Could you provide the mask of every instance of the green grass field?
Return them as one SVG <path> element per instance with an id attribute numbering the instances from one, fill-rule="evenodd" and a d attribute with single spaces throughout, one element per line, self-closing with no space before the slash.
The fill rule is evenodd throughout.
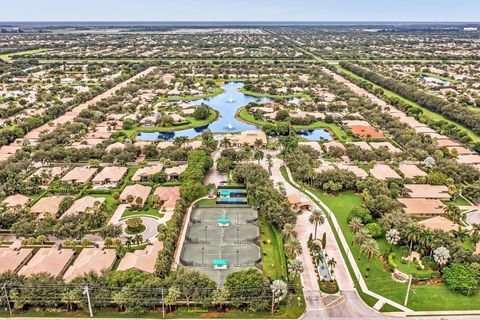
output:
<path id="1" fill-rule="evenodd" d="M 415 102 L 405 98 L 399 95 L 394 92 L 384 88 L 345 69 L 338 65 L 336 65 L 337 70 L 341 71 L 357 79 L 363 80 L 370 84 L 375 88 L 382 89 L 387 97 L 393 97 L 422 110 L 425 117 L 435 121 L 445 121 L 449 123 L 453 124 L 459 128 L 464 131 L 471 137 L 474 142 L 480 142 L 480 137 L 471 130 L 455 122 L 450 120 L 439 114 L 429 110 L 421 106 Z"/>
<path id="2" fill-rule="evenodd" d="M 338 196 L 327 195 L 322 191 L 315 189 L 308 189 L 313 193 L 329 207 L 335 215 L 340 226 L 340 228 L 350 246 L 349 247 L 364 278 L 369 289 L 398 303 L 403 304 L 407 288 L 407 284 L 393 281 L 389 272 L 385 270 L 383 262 L 379 259 L 374 259 L 371 261 L 369 274 L 368 278 L 365 277 L 367 264 L 367 259 L 360 254 L 358 245 L 351 245 L 353 238 L 353 233 L 349 230 L 347 220 L 348 214 L 352 208 L 362 205 L 362 199 L 352 191 L 345 192 Z M 465 310 L 477 310 L 480 303 L 480 294 L 468 297 L 450 290 L 443 284 L 433 285 L 426 284 L 422 285 L 414 286 L 412 288 L 407 306 L 413 310 L 418 311 Z M 385 239 L 377 239 L 381 252 L 387 251 L 389 246 Z M 368 296 L 365 300 L 366 295 L 360 293 L 360 295 L 369 306 L 374 304 L 376 299 Z M 283 167 L 282 174 L 287 180 L 286 172 Z M 345 248 L 340 248 L 345 258 Z M 349 267 L 350 274 L 352 275 L 352 269 Z M 337 238 L 337 243 L 340 243 Z"/>
<path id="3" fill-rule="evenodd" d="M 134 128 L 127 130 L 123 130 L 127 136 L 135 138 L 135 135 L 140 132 L 169 132 L 176 131 L 205 126 L 218 119 L 219 115 L 219 112 L 211 108 L 211 114 L 207 119 L 203 120 L 197 120 L 192 117 L 186 117 L 189 123 L 175 126 L 162 127 L 158 126 L 148 127 L 141 127 L 135 126 Z"/>
<path id="4" fill-rule="evenodd" d="M 298 98 L 302 98 L 307 100 L 311 100 L 312 98 L 308 95 L 304 93 L 293 94 L 281 95 L 274 95 L 266 93 L 260 93 L 249 91 L 245 89 L 243 87 L 238 89 L 238 91 L 247 95 L 257 97 L 265 97 L 275 99 L 285 99 Z"/>
<path id="5" fill-rule="evenodd" d="M 29 55 L 44 52 L 54 50 L 51 48 L 41 48 L 37 49 L 13 53 L 3 54 L 0 55 L 0 59 L 5 61 L 7 62 L 11 62 L 13 61 L 12 57 L 15 57 Z"/>
<path id="6" fill-rule="evenodd" d="M 272 280 L 281 279 L 285 279 L 287 275 L 285 256 L 283 250 L 283 245 L 281 237 L 277 231 L 264 219 L 261 219 L 259 224 L 260 228 L 260 244 L 262 255 L 262 265 L 264 273 L 267 276 Z"/>

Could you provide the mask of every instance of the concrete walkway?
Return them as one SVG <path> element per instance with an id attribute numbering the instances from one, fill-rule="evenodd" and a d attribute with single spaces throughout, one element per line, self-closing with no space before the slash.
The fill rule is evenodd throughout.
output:
<path id="1" fill-rule="evenodd" d="M 109 224 L 119 224 L 122 216 L 125 211 L 128 207 L 128 205 L 124 204 L 120 204 L 116 209 L 109 222 Z"/>

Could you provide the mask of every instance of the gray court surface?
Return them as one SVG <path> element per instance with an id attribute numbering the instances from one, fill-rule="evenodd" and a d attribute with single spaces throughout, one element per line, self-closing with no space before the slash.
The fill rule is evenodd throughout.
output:
<path id="1" fill-rule="evenodd" d="M 236 271 L 244 268 L 257 267 L 261 261 L 261 253 L 258 245 L 259 231 L 257 224 L 258 214 L 252 207 L 222 205 L 209 207 L 199 207 L 193 209 L 180 259 L 182 265 L 198 269 L 208 274 L 221 288 L 228 273 Z M 224 270 L 215 269 L 213 261 L 226 260 L 229 266 Z"/>

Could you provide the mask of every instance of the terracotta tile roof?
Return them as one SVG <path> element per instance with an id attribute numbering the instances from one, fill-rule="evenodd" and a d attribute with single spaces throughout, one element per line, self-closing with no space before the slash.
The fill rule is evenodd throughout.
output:
<path id="1" fill-rule="evenodd" d="M 145 203 L 152 188 L 149 186 L 144 186 L 139 184 L 135 184 L 133 185 L 129 185 L 125 187 L 120 196 L 120 200 L 125 201 L 126 201 L 128 196 L 131 195 L 134 197 L 134 204 L 136 198 L 139 197 L 142 199 L 142 205 Z"/>
<path id="2" fill-rule="evenodd" d="M 403 174 L 405 178 L 409 178 L 414 179 L 412 178 L 423 176 L 427 176 L 427 173 L 426 173 L 420 169 L 415 165 L 411 164 L 399 164 L 399 171 Z"/>
<path id="3" fill-rule="evenodd" d="M 113 183 L 115 184 L 121 180 L 122 178 L 126 173 L 128 169 L 127 167 L 119 167 L 113 166 L 115 167 L 105 167 L 91 180 L 95 183 Z"/>
<path id="4" fill-rule="evenodd" d="M 163 248 L 163 244 L 158 242 L 148 246 L 143 250 L 135 250 L 137 251 L 127 253 L 124 257 L 120 262 L 117 270 L 124 271 L 122 270 L 136 269 L 148 273 L 154 273 L 155 269 L 155 265 L 158 254 Z"/>
<path id="5" fill-rule="evenodd" d="M 407 195 L 411 198 L 419 198 L 436 199 L 447 200 L 451 198 L 451 197 L 446 186 L 440 185 L 416 184 L 405 184 L 404 187 L 407 191 Z"/>
<path id="6" fill-rule="evenodd" d="M 27 205 L 28 204 L 30 200 L 29 198 L 25 196 L 20 194 L 16 194 L 8 197 L 4 199 L 2 203 L 6 204 L 6 206 L 11 207 L 19 206 L 23 207 Z"/>
<path id="7" fill-rule="evenodd" d="M 401 205 L 402 210 L 407 214 L 414 215 L 444 215 L 444 211 L 445 205 L 441 201 L 436 199 L 414 198 L 398 198 L 397 200 Z"/>
<path id="8" fill-rule="evenodd" d="M 440 230 L 444 232 L 448 232 L 460 230 L 461 228 L 458 224 L 454 223 L 450 220 L 444 217 L 440 216 L 436 216 L 431 218 L 430 218 L 420 221 L 417 222 L 418 225 L 426 229 L 433 230 Z"/>
<path id="9" fill-rule="evenodd" d="M 53 276 L 57 276 L 61 274 L 64 270 L 67 265 L 74 255 L 74 250 L 70 249 L 64 249 L 58 250 L 55 248 L 40 248 L 37 252 L 27 264 L 21 268 L 18 274 L 20 275 L 29 276 L 39 273 L 47 273 Z"/>
<path id="10" fill-rule="evenodd" d="M 370 171 L 369 173 L 374 177 L 380 180 L 393 179 L 400 179 L 401 177 L 392 169 L 387 165 L 383 164 L 376 164 Z"/>
<path id="11" fill-rule="evenodd" d="M 9 248 L 0 248 L 0 274 L 11 271 L 11 272 L 15 272 L 33 253 L 33 249 L 29 249 L 25 248 L 24 249 L 16 250 Z"/>
<path id="12" fill-rule="evenodd" d="M 82 167 L 75 167 L 70 171 L 63 177 L 60 179 L 63 181 L 78 183 L 84 183 L 88 181 L 95 173 L 97 170 L 96 168 Z"/>
<path id="13" fill-rule="evenodd" d="M 68 268 L 63 277 L 63 278 L 67 283 L 78 277 L 82 276 L 86 273 L 93 271 L 99 274 L 103 271 L 107 271 L 111 269 L 116 259 L 116 254 L 115 250 L 111 249 L 85 248 L 81 252 L 75 260 L 73 264 Z"/>
<path id="14" fill-rule="evenodd" d="M 66 197 L 62 196 L 52 196 L 48 197 L 43 197 L 32 206 L 31 211 L 32 212 L 36 214 L 37 214 L 39 219 L 44 218 L 45 214 L 49 213 L 53 215 L 55 217 L 59 210 L 59 208 L 61 201 Z"/>
<path id="15" fill-rule="evenodd" d="M 147 177 L 162 171 L 164 167 L 164 165 L 162 164 L 158 164 L 158 165 L 141 168 L 136 171 L 131 180 L 134 181 L 140 181 L 142 176 Z"/>
<path id="16" fill-rule="evenodd" d="M 162 187 L 157 187 L 155 191 L 154 190 L 154 195 L 158 195 L 163 202 L 165 203 L 161 206 L 167 210 L 173 210 L 175 207 L 177 201 L 180 197 L 180 191 L 178 186 L 170 187 L 164 187 L 160 186 Z"/>
<path id="17" fill-rule="evenodd" d="M 77 215 L 84 212 L 88 209 L 90 208 L 94 208 L 96 203 L 98 203 L 98 206 L 105 202 L 105 198 L 101 197 L 96 198 L 96 197 L 89 196 L 85 196 L 85 197 L 79 199 L 75 201 L 72 205 L 62 216 L 62 218 L 72 215 Z"/>

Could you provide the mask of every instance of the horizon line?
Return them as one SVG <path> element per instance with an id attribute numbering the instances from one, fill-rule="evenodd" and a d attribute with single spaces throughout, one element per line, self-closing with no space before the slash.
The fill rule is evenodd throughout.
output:
<path id="1" fill-rule="evenodd" d="M 480 21 L 437 20 L 371 20 L 13 20 L 9 21 L 5 20 L 6 21 L 0 21 L 0 23 L 70 23 L 125 23 L 139 22 L 146 23 L 148 22 L 153 23 L 260 23 L 258 22 L 267 23 L 471 23 L 480 24 Z"/>

